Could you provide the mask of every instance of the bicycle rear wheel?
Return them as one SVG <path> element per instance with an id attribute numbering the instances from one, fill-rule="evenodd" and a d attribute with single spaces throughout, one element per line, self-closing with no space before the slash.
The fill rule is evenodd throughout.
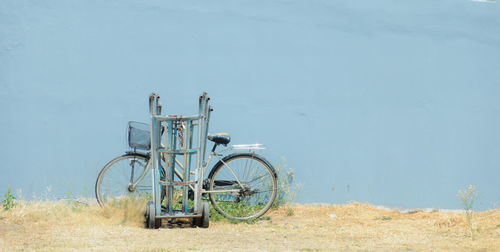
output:
<path id="1" fill-rule="evenodd" d="M 135 153 L 131 153 L 115 158 L 105 165 L 98 176 L 95 187 L 96 197 L 99 205 L 103 206 L 106 204 L 118 204 L 121 200 L 129 197 L 151 199 L 152 195 L 152 189 L 151 170 L 147 167 L 149 156 Z M 134 187 L 133 184 L 139 179 L 141 179 Z M 145 176 L 142 174 L 146 172 Z"/>
<path id="2" fill-rule="evenodd" d="M 265 159 L 258 155 L 250 153 L 237 153 L 225 157 L 214 166 L 209 175 L 209 196 L 213 206 L 219 213 L 229 218 L 240 220 L 246 220 L 260 217 L 268 211 L 272 204 L 276 196 L 277 188 L 277 176 L 275 171 L 271 164 Z"/>

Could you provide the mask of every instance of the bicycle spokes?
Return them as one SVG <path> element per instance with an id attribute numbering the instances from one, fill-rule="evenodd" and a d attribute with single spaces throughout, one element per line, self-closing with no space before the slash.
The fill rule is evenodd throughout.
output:
<path id="1" fill-rule="evenodd" d="M 245 219 L 257 217 L 263 214 L 269 208 L 271 203 L 274 199 L 276 190 L 276 181 L 272 169 L 263 161 L 249 155 L 242 154 L 228 159 L 220 165 L 213 169 L 217 169 L 211 178 L 210 191 L 212 202 L 217 210 L 228 217 L 239 219 Z"/>

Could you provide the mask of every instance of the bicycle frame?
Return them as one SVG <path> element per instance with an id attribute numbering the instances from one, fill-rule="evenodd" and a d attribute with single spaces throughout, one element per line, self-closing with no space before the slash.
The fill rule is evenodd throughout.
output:
<path id="1" fill-rule="evenodd" d="M 209 156 L 206 161 L 204 166 L 200 167 L 203 169 L 203 174 L 206 174 L 206 172 L 211 163 L 212 159 L 215 157 L 227 167 L 231 172 L 237 182 L 242 189 L 244 186 L 239 180 L 235 174 L 233 169 L 229 165 L 223 161 L 223 156 L 221 153 L 228 151 L 228 149 L 224 149 L 224 150 L 217 152 L 214 151 L 209 153 Z M 230 147 L 230 149 L 243 150 L 249 150 L 247 151 L 256 150 L 260 150 L 265 149 L 260 145 L 236 145 Z M 149 170 L 152 169 L 151 158 L 149 158 L 146 167 L 143 171 L 141 175 L 137 179 L 137 180 L 130 185 L 134 189 L 138 183 L 144 178 Z M 241 191 L 237 189 L 231 190 L 213 190 L 213 191 L 202 189 L 201 192 L 204 193 L 212 193 L 235 192 Z M 180 180 L 184 181 L 183 175 L 179 170 L 175 168 L 174 171 Z M 182 169 L 184 170 L 182 163 L 177 159 L 175 159 L 176 164 Z M 188 186 L 193 190 L 196 189 L 191 185 Z M 164 169 L 164 167 L 160 165 L 161 169 Z"/>

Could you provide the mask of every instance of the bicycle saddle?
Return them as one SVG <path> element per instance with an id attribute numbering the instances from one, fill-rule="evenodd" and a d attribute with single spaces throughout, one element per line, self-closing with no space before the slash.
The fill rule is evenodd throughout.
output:
<path id="1" fill-rule="evenodd" d="M 207 139 L 216 143 L 216 144 L 220 144 L 227 145 L 230 141 L 231 138 L 229 134 L 225 133 L 216 133 L 214 134 L 208 134 L 207 138 L 209 138 Z"/>

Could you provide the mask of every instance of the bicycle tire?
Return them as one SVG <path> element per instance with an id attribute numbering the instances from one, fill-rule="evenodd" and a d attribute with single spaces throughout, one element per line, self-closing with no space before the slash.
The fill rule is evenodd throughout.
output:
<path id="1" fill-rule="evenodd" d="M 245 220 L 257 218 L 266 213 L 270 208 L 276 196 L 277 190 L 277 174 L 273 166 L 263 157 L 259 155 L 250 153 L 234 153 L 225 157 L 214 166 L 208 176 L 209 184 L 209 191 L 220 190 L 239 190 L 239 192 L 216 193 L 214 192 L 209 193 L 209 198 L 215 210 L 226 217 L 238 220 Z M 223 172 L 226 163 L 232 170 L 226 168 Z M 254 162 L 259 166 L 251 167 Z M 233 171 L 237 178 L 238 180 L 234 179 Z M 244 167 L 240 166 L 244 163 Z"/>
<path id="2" fill-rule="evenodd" d="M 99 205 L 103 206 L 113 200 L 118 200 L 125 196 L 141 196 L 149 197 L 152 191 L 151 185 L 152 185 L 150 170 L 137 185 L 136 188 L 129 188 L 130 182 L 131 170 L 134 169 L 132 181 L 135 181 L 142 173 L 146 167 L 149 159 L 149 155 L 138 153 L 128 153 L 112 160 L 106 164 L 100 172 L 97 178 L 95 188 L 96 198 Z"/>

